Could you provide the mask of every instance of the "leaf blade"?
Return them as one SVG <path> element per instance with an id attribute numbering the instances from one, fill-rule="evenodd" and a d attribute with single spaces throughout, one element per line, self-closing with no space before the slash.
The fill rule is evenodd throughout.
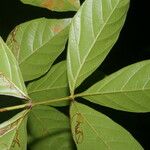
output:
<path id="1" fill-rule="evenodd" d="M 150 110 L 150 100 L 149 102 L 150 97 L 149 93 L 150 89 L 149 79 L 150 73 L 150 66 L 149 68 L 150 61 L 146 59 L 146 61 L 139 62 L 126 67 L 114 73 L 107 77 L 103 80 L 100 81 L 88 89 L 87 91 L 83 92 L 83 98 L 84 98 L 91 101 L 92 102 L 109 107 L 125 111 L 138 112 L 149 112 Z"/>
<path id="2" fill-rule="evenodd" d="M 143 149 L 140 145 L 131 135 L 131 134 L 124 129 L 109 118 L 103 114 L 92 109 L 87 106 L 80 103 L 74 102 L 71 106 L 70 110 L 71 118 L 71 122 L 72 133 L 77 146 L 78 150 L 82 150 L 86 147 L 87 150 L 91 150 L 91 149 L 95 150 L 99 149 L 108 150 L 120 150 L 120 149 L 124 150 L 128 149 L 132 150 L 136 149 L 137 150 L 141 150 Z M 83 136 L 82 138 L 80 137 Z"/>
<path id="3" fill-rule="evenodd" d="M 59 56 L 64 49 L 68 36 L 68 30 L 70 22 L 70 19 L 53 19 L 39 18 L 41 19 L 36 19 L 19 25 L 12 31 L 8 37 L 7 42 L 7 44 L 10 48 L 18 61 L 25 81 L 32 80 L 39 77 L 48 71 L 48 70 L 53 63 L 55 59 Z"/>
<path id="4" fill-rule="evenodd" d="M 72 94 L 76 87 L 77 87 L 100 65 L 116 41 L 119 35 L 121 27 L 122 27 L 125 19 L 128 8 L 129 2 L 128 0 L 110 0 L 112 1 L 94 0 L 96 1 L 87 0 L 80 8 L 78 12 L 75 16 L 72 21 L 69 38 L 68 49 L 67 59 L 68 69 L 68 75 L 70 88 Z M 97 20 L 98 17 L 98 22 Z"/>
<path id="5" fill-rule="evenodd" d="M 39 150 L 42 148 L 43 150 L 52 149 L 64 149 L 69 150 L 73 149 L 72 137 L 71 136 L 69 123 L 69 119 L 63 114 L 54 108 L 47 106 L 38 106 L 32 109 L 30 113 L 28 123 L 29 132 L 33 139 L 33 140 L 30 144 L 30 148 L 33 150 Z M 39 126 L 36 125 L 38 124 Z M 58 141 L 59 139 L 59 143 Z"/>
<path id="6" fill-rule="evenodd" d="M 27 143 L 27 139 L 26 122 L 27 120 L 26 115 L 28 111 L 26 110 L 24 111 L 23 111 L 19 113 L 9 120 L 1 124 L 0 125 L 0 147 L 4 149 L 2 150 L 18 150 L 23 149 L 21 150 L 26 150 Z"/>
<path id="7" fill-rule="evenodd" d="M 0 94 L 7 95 L 16 96 L 16 97 L 28 99 L 27 93 L 22 77 L 18 64 L 15 58 L 8 47 L 7 46 L 4 42 L 0 36 Z"/>
<path id="8" fill-rule="evenodd" d="M 48 73 L 44 76 L 38 80 L 33 82 L 29 84 L 27 88 L 29 96 L 33 99 L 33 102 L 46 101 L 52 99 L 54 99 L 61 98 L 69 96 L 69 89 L 67 75 L 66 61 L 63 61 L 53 66 L 52 67 Z M 70 103 L 67 101 L 65 102 L 59 102 L 52 105 L 58 106 L 62 106 L 67 105 Z"/>
<path id="9" fill-rule="evenodd" d="M 61 11 L 59 12 L 64 11 L 77 11 L 80 6 L 80 1 L 78 0 L 66 0 L 68 1 L 64 0 L 59 1 L 61 0 L 31 0 L 33 1 L 29 0 L 21 0 L 21 2 L 23 2 L 25 4 L 29 4 L 35 6 L 41 7 L 54 11 Z"/>

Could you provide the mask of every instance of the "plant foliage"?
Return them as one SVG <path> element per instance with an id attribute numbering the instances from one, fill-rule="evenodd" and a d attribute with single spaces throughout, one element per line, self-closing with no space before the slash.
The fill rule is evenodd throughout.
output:
<path id="1" fill-rule="evenodd" d="M 133 112 L 150 112 L 150 61 L 148 60 L 136 63 L 126 67 L 110 75 L 99 81 L 87 89 L 82 89 L 82 93 L 76 93 L 76 89 L 100 66 L 117 40 L 126 18 L 129 5 L 129 0 L 85 0 L 81 6 L 79 0 L 21 0 L 23 3 L 45 8 L 55 11 L 78 11 L 73 18 L 61 19 L 50 19 L 42 18 L 29 21 L 16 26 L 8 36 L 6 43 L 0 37 L 0 94 L 12 96 L 18 98 L 24 104 L 0 108 L 0 113 L 18 109 L 21 111 L 11 118 L 0 124 L 0 150 L 26 150 L 28 148 L 32 150 L 46 150 L 51 149 L 58 150 L 72 150 L 76 149 L 81 150 L 121 150 L 144 150 L 138 142 L 128 131 L 103 114 L 78 101 L 82 98 L 96 104 L 109 107 L 118 110 Z M 67 60 L 55 61 L 67 47 Z M 70 108 L 70 115 L 63 114 L 59 109 L 64 107 L 67 112 Z"/>

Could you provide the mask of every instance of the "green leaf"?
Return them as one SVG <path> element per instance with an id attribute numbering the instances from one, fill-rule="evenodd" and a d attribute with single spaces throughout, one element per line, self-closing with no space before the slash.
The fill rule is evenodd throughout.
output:
<path id="1" fill-rule="evenodd" d="M 1 124 L 0 125 L 0 149 L 3 150 L 26 150 L 27 140 L 26 122 L 27 118 L 26 120 L 26 115 L 28 111 L 26 110 L 24 111 L 19 113 L 15 116 L 9 120 Z"/>
<path id="2" fill-rule="evenodd" d="M 4 42 L 0 36 L 0 94 L 4 95 L 8 95 L 15 96 L 21 98 L 27 98 L 27 94 L 26 90 L 22 77 L 20 70 L 18 66 L 18 64 L 15 58 L 10 50 Z"/>
<path id="3" fill-rule="evenodd" d="M 34 141 L 34 143 L 30 146 L 28 147 L 32 150 L 42 150 L 40 149 L 45 150 L 75 150 L 73 141 L 72 141 L 70 132 L 65 132 L 67 131 L 60 133 L 58 134 L 57 132 L 55 136 L 51 135 L 53 136 L 48 136 L 36 141 Z"/>
<path id="4" fill-rule="evenodd" d="M 46 8 L 53 11 L 61 11 L 59 12 L 64 11 L 77 11 L 80 6 L 80 1 L 78 0 L 20 0 L 25 4 L 29 4 L 35 6 Z"/>
<path id="5" fill-rule="evenodd" d="M 137 141 L 133 138 L 131 134 L 119 125 L 117 124 L 112 120 L 106 116 L 82 104 L 75 102 L 73 102 L 71 106 L 70 115 L 71 113 L 71 124 L 72 132 L 74 140 L 76 143 L 78 150 L 89 150 L 139 150 L 143 150 L 143 149 Z"/>
<path id="6" fill-rule="evenodd" d="M 37 19 L 21 24 L 14 29 L 10 34 L 7 40 L 7 44 L 10 48 L 18 61 L 25 81 L 30 80 L 37 78 L 47 72 L 50 67 L 53 63 L 55 59 L 59 56 L 64 49 L 68 37 L 68 33 L 69 25 L 71 20 L 69 19 L 53 19 L 39 18 L 41 19 Z"/>
<path id="7" fill-rule="evenodd" d="M 38 80 L 36 81 L 31 82 L 28 87 L 28 92 L 29 96 L 33 99 L 33 102 L 46 101 L 51 99 L 62 98 L 68 96 L 69 96 L 69 88 L 68 84 L 67 75 L 66 61 L 63 61 L 53 66 L 47 74 Z M 69 104 L 68 101 L 63 101 L 65 102 L 61 102 L 54 104 L 57 106 L 61 106 Z"/>
<path id="8" fill-rule="evenodd" d="M 40 105 L 42 106 L 37 106 L 32 109 L 29 115 L 28 126 L 29 131 L 30 135 L 33 138 L 31 143 L 29 145 L 30 149 L 35 150 L 46 150 L 50 149 L 55 150 L 72 150 L 73 148 L 73 143 L 70 128 L 69 123 L 69 119 L 63 114 L 54 108 L 48 106 L 44 106 Z"/>
<path id="9" fill-rule="evenodd" d="M 73 95 L 75 88 L 79 86 L 91 73 L 95 71 L 97 67 L 101 64 L 112 47 L 116 41 L 119 35 L 121 29 L 124 23 L 127 11 L 128 10 L 129 0 L 86 0 L 85 2 L 80 8 L 78 12 L 75 16 L 72 21 L 69 38 L 68 53 L 67 59 L 68 67 L 67 65 L 68 71 L 69 83 L 72 95 Z"/>
<path id="10" fill-rule="evenodd" d="M 112 74 L 104 79 L 100 81 L 91 87 L 86 91 L 82 93 L 83 97 L 84 98 L 89 100 L 92 102 L 109 107 L 116 109 L 127 111 L 136 112 L 149 112 L 150 110 L 150 60 L 146 60 L 148 61 L 144 61 L 134 64 L 133 64 L 122 69 L 117 72 Z"/>

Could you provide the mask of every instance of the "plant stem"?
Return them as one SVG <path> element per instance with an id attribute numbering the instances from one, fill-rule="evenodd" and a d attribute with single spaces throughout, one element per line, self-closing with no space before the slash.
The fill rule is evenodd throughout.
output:
<path id="1" fill-rule="evenodd" d="M 67 97 L 57 99 L 47 100 L 48 101 L 39 102 L 31 103 L 31 101 L 28 103 L 20 105 L 12 106 L 8 107 L 0 108 L 0 112 L 4 112 L 9 111 L 20 109 L 27 108 L 32 108 L 33 106 L 40 105 L 44 105 L 45 104 L 46 105 L 57 102 L 64 101 L 71 99 L 71 97 L 69 96 Z"/>
<path id="2" fill-rule="evenodd" d="M 38 102 L 32 103 L 32 106 L 41 105 L 45 105 L 43 104 L 47 105 L 53 103 L 60 102 L 61 101 L 65 101 L 70 99 L 70 96 L 66 97 L 57 99 L 47 100 L 48 101 Z"/>
<path id="3" fill-rule="evenodd" d="M 31 103 L 27 103 L 25 104 L 13 106 L 2 108 L 0 108 L 0 112 L 4 112 L 14 110 L 25 108 L 30 108 L 32 104 Z"/>
<path id="4" fill-rule="evenodd" d="M 79 94 L 75 94 L 74 97 L 75 98 L 81 97 L 86 95 L 87 94 L 80 93 Z"/>

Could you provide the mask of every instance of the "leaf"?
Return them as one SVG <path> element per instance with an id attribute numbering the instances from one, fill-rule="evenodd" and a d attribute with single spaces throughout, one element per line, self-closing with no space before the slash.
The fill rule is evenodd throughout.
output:
<path id="1" fill-rule="evenodd" d="M 70 139 L 72 140 L 71 137 L 71 136 L 70 132 L 64 132 L 57 134 L 53 137 L 53 134 L 51 138 L 51 136 L 48 136 L 34 142 L 34 144 L 33 144 L 30 146 L 28 146 L 32 149 L 30 150 L 50 150 L 48 149 L 52 150 L 50 149 L 55 150 L 75 150 L 73 142 L 71 141 L 70 140 Z M 69 144 L 69 140 L 71 142 Z"/>
<path id="2" fill-rule="evenodd" d="M 39 18 L 41 19 L 36 19 L 22 24 L 16 27 L 10 34 L 7 40 L 7 43 L 10 48 L 18 61 L 25 81 L 34 79 L 39 77 L 48 71 L 48 70 L 53 63 L 55 59 L 59 56 L 64 49 L 68 37 L 68 33 L 69 25 L 71 20 L 69 19 L 53 19 Z"/>
<path id="3" fill-rule="evenodd" d="M 28 98 L 27 95 L 26 89 L 24 84 L 20 70 L 18 66 L 18 64 L 15 58 L 8 47 L 7 46 L 4 42 L 0 36 L 0 94 L 3 95 L 8 95 L 15 96 L 21 98 Z"/>
<path id="4" fill-rule="evenodd" d="M 61 132 L 66 130 L 70 130 L 69 125 L 69 121 L 67 117 L 63 114 L 54 108 L 49 106 L 39 105 L 40 106 L 36 106 L 30 111 L 29 116 L 28 123 L 29 133 L 30 133 L 32 137 L 37 138 L 43 137 L 48 135 L 50 134 L 54 134 L 56 132 Z"/>
<path id="5" fill-rule="evenodd" d="M 53 11 L 61 11 L 59 12 L 64 11 L 77 11 L 80 6 L 80 1 L 78 0 L 31 0 L 33 1 L 29 0 L 20 0 L 25 4 L 29 4 L 35 6 L 46 8 Z"/>
<path id="6" fill-rule="evenodd" d="M 71 106 L 70 112 L 71 116 L 71 125 L 73 137 L 75 142 L 76 142 L 77 148 L 79 150 L 90 150 L 99 150 L 97 149 L 106 150 L 143 150 L 143 149 L 137 141 L 133 138 L 131 134 L 119 125 L 109 118 L 101 113 L 94 110 L 82 104 L 75 102 L 73 102 Z"/>
<path id="7" fill-rule="evenodd" d="M 117 72 L 112 74 L 104 79 L 100 81 L 91 87 L 86 91 L 82 93 L 83 97 L 84 98 L 89 100 L 92 102 L 109 107 L 116 109 L 127 111 L 136 112 L 149 112 L 150 110 L 150 60 L 146 60 L 148 61 L 144 61 L 133 64 L 122 69 Z"/>
<path id="8" fill-rule="evenodd" d="M 28 92 L 29 96 L 33 99 L 33 102 L 50 100 L 51 99 L 62 98 L 68 96 L 69 96 L 69 89 L 68 85 L 67 74 L 66 61 L 63 61 L 53 66 L 52 67 L 48 73 L 44 76 L 43 77 L 36 81 L 31 82 L 28 87 Z M 63 101 L 65 102 L 61 102 L 54 104 L 57 106 L 61 106 L 69 104 L 68 101 Z"/>
<path id="9" fill-rule="evenodd" d="M 0 146 L 1 150 L 26 150 L 27 140 L 26 123 L 26 115 L 28 111 L 26 110 L 24 111 L 23 111 L 19 113 L 15 116 L 9 120 L 1 124 L 0 125 Z"/>
<path id="10" fill-rule="evenodd" d="M 72 150 L 73 148 L 73 146 L 70 128 L 69 124 L 69 120 L 65 115 L 58 111 L 54 108 L 48 106 L 44 106 L 40 105 L 42 106 L 37 106 L 32 109 L 29 116 L 28 125 L 29 132 L 30 134 L 34 139 L 32 143 L 30 143 L 30 149 L 35 150 L 46 150 L 50 149 L 59 150 Z"/>
<path id="11" fill-rule="evenodd" d="M 95 71 L 97 67 L 101 64 L 110 50 L 112 48 L 118 37 L 121 29 L 124 23 L 127 11 L 128 10 L 129 0 L 86 0 L 85 2 L 80 8 L 78 12 L 73 19 L 71 25 L 68 47 L 67 62 L 69 84 L 71 91 L 72 95 L 73 95 L 75 88 L 79 86 L 91 73 Z"/>

